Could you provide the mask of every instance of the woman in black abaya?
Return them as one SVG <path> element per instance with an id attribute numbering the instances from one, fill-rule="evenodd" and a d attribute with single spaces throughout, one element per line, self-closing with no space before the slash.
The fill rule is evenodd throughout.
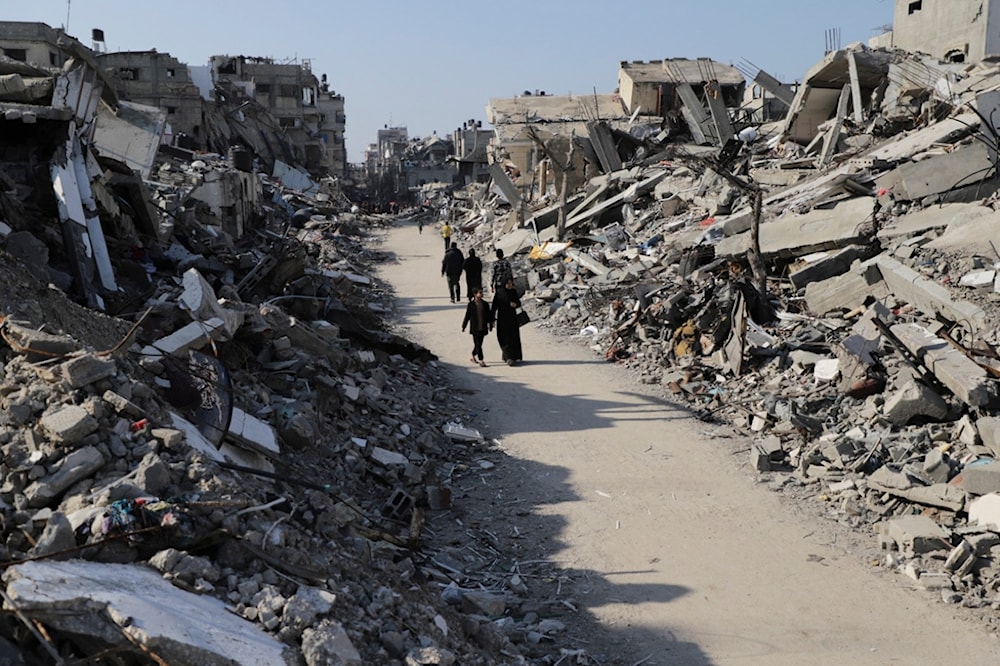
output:
<path id="1" fill-rule="evenodd" d="M 502 358 L 507 364 L 512 366 L 522 361 L 522 349 L 519 328 L 516 318 L 516 311 L 521 306 L 520 295 L 514 287 L 512 278 L 508 278 L 502 288 L 496 290 L 492 306 L 496 322 L 497 339 L 502 352 Z"/>

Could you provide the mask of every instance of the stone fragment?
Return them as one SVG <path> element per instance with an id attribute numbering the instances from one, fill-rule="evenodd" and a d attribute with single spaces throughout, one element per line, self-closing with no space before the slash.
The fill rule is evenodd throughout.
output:
<path id="1" fill-rule="evenodd" d="M 99 450 L 93 447 L 86 447 L 72 452 L 56 464 L 52 473 L 48 476 L 33 483 L 25 489 L 24 494 L 30 506 L 37 507 L 45 506 L 76 482 L 91 475 L 104 465 L 105 461 Z"/>
<path id="2" fill-rule="evenodd" d="M 116 371 L 115 362 L 102 359 L 93 354 L 84 354 L 63 363 L 60 367 L 63 376 L 72 388 L 80 388 L 112 376 Z"/>
<path id="3" fill-rule="evenodd" d="M 1000 532 L 1000 492 L 992 492 L 983 495 L 970 501 L 968 506 L 969 524 L 978 525 L 996 531 Z"/>
<path id="4" fill-rule="evenodd" d="M 44 529 L 36 544 L 29 552 L 32 557 L 44 557 L 50 559 L 71 559 L 75 554 L 71 551 L 77 546 L 73 527 L 65 514 L 61 512 L 52 512 L 47 521 Z"/>
<path id="5" fill-rule="evenodd" d="M 910 380 L 886 400 L 884 407 L 885 416 L 895 425 L 904 426 L 916 417 L 923 417 L 934 420 L 944 420 L 949 412 L 947 403 L 940 396 L 927 386 L 915 380 Z"/>
<path id="6" fill-rule="evenodd" d="M 961 485 L 969 494 L 978 495 L 1000 492 L 1000 462 L 992 461 L 993 462 L 976 463 L 965 466 L 961 474 Z"/>
<path id="7" fill-rule="evenodd" d="M 342 625 L 331 620 L 324 620 L 318 626 L 304 630 L 302 638 L 302 652 L 307 666 L 363 666 L 363 662 L 360 654 L 353 645 Z"/>
<path id="8" fill-rule="evenodd" d="M 883 524 L 880 528 L 887 537 L 893 541 L 898 549 L 909 557 L 916 555 L 949 549 L 948 532 L 929 517 L 921 515 L 907 515 L 894 518 Z"/>
<path id="9" fill-rule="evenodd" d="M 99 424 L 97 420 L 81 407 L 76 405 L 67 405 L 42 416 L 40 422 L 43 428 L 57 441 L 70 444 L 77 442 L 98 429 Z"/>
<path id="10" fill-rule="evenodd" d="M 433 646 L 428 647 L 420 647 L 411 649 L 407 654 L 405 661 L 406 666 L 451 666 L 456 663 L 456 658 L 454 654 L 445 649 Z"/>

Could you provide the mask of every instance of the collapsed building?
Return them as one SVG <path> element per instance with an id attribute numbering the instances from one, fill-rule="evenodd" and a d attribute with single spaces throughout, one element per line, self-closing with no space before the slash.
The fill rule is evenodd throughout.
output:
<path id="1" fill-rule="evenodd" d="M 158 144 L 169 113 L 157 107 L 120 99 L 115 84 L 85 50 L 59 42 L 65 61 L 50 66 L 0 59 L 0 217 L 5 295 L 0 352 L 4 606 L 0 651 L 54 660 L 113 652 L 125 663 L 553 663 L 562 656 L 589 663 L 581 650 L 557 653 L 566 605 L 555 592 L 535 600 L 503 556 L 428 546 L 422 538 L 427 517 L 449 508 L 449 489 L 468 467 L 489 468 L 481 434 L 439 398 L 448 378 L 428 351 L 394 335 L 381 319 L 393 306 L 370 269 L 387 258 L 373 247 L 367 231 L 392 223 L 386 216 L 359 216 L 336 186 L 280 160 L 280 150 L 261 142 L 254 100 L 232 83 L 240 111 L 226 122 L 258 163 Z M 787 118 L 769 125 L 742 113 L 743 83 L 717 63 L 678 60 L 624 65 L 617 94 L 569 99 L 534 94 L 492 104 L 496 143 L 489 186 L 471 181 L 448 202 L 467 242 L 507 250 L 542 326 L 575 336 L 692 407 L 703 419 L 733 425 L 751 437 L 748 465 L 777 490 L 821 500 L 831 518 L 878 533 L 886 564 L 951 603 L 989 611 L 999 602 L 1000 491 L 997 382 L 995 204 L 999 73 L 993 65 L 855 45 L 826 55 L 793 91 L 758 71 L 753 80 L 789 106 Z M 385 136 L 402 160 L 409 140 Z"/>
<path id="2" fill-rule="evenodd" d="M 749 466 L 777 489 L 823 500 L 829 516 L 855 528 L 871 529 L 886 552 L 885 563 L 949 602 L 984 611 L 984 620 L 995 626 L 1000 550 L 998 412 L 997 268 L 1000 262 L 995 226 L 1000 72 L 991 62 L 961 63 L 952 57 L 854 45 L 825 55 L 792 91 L 761 71 L 755 81 L 788 101 L 789 112 L 780 122 L 741 123 L 740 95 L 722 96 L 732 129 L 723 143 L 705 131 L 714 112 L 704 98 L 688 95 L 679 102 L 692 107 L 669 132 L 658 117 L 648 129 L 610 135 L 619 167 L 612 170 L 602 156 L 586 153 L 588 181 L 565 197 L 540 177 L 524 188 L 524 174 L 495 163 L 493 188 L 467 192 L 452 203 L 465 210 L 459 226 L 467 235 L 459 242 L 502 249 L 517 262 L 521 289 L 534 298 L 536 323 L 580 339 L 692 407 L 704 420 L 733 425 L 751 438 Z M 663 82 L 620 87 L 635 111 L 645 106 L 662 114 Z M 622 80 L 643 81 L 634 64 L 623 65 Z M 503 146 L 510 133 L 501 121 L 495 141 Z M 525 132 L 531 131 L 531 115 L 520 113 Z"/>

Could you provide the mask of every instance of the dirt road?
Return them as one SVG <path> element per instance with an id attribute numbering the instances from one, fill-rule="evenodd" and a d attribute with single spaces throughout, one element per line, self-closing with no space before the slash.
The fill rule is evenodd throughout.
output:
<path id="1" fill-rule="evenodd" d="M 471 412 L 478 413 L 507 456 L 485 490 L 468 490 L 457 499 L 468 515 L 497 534 L 517 534 L 526 557 L 537 554 L 559 563 L 581 612 L 566 617 L 575 646 L 612 663 L 731 665 L 998 663 L 997 641 L 955 609 L 907 585 L 907 579 L 879 567 L 874 535 L 858 535 L 783 500 L 746 467 L 745 446 L 700 422 L 576 342 L 554 336 L 530 324 L 522 330 L 525 363 L 517 368 L 501 364 L 495 337 L 486 340 L 486 369 L 469 364 L 472 337 L 459 331 L 464 306 L 449 303 L 446 281 L 439 275 L 442 243 L 433 226 L 418 229 L 405 223 L 388 234 L 384 248 L 399 259 L 381 272 L 397 291 L 402 329 L 449 364 Z"/>

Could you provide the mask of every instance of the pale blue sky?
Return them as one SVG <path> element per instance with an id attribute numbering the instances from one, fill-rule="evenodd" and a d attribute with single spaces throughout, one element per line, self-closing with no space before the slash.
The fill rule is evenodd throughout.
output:
<path id="1" fill-rule="evenodd" d="M 281 62 L 311 59 L 314 74 L 326 73 L 332 88 L 346 97 L 348 160 L 360 163 L 365 146 L 375 140 L 375 131 L 386 124 L 408 127 L 411 137 L 450 133 L 468 119 L 484 120 L 488 98 L 513 96 L 525 90 L 543 90 L 556 95 L 614 91 L 619 61 L 709 57 L 732 65 L 747 60 L 786 81 L 797 80 L 823 56 L 826 30 L 839 29 L 841 45 L 867 40 L 892 20 L 894 0 L 634 0 L 617 4 L 607 0 L 508 0 L 504 2 L 391 0 L 160 0 L 4 0 L 3 20 L 43 22 L 57 28 L 68 24 L 68 32 L 89 45 L 92 28 L 103 28 L 108 51 L 158 49 L 190 65 L 204 65 L 215 54 L 269 57 Z"/>

